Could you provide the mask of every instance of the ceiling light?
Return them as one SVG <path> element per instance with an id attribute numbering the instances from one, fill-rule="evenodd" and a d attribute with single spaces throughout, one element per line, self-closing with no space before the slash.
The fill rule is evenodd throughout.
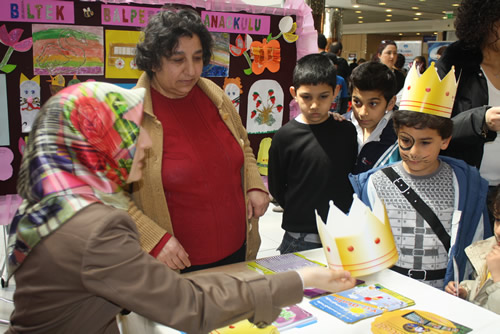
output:
<path id="1" fill-rule="evenodd" d="M 454 7 L 458 7 L 461 5 L 457 3 L 453 3 L 452 6 Z"/>
<path id="2" fill-rule="evenodd" d="M 363 16 L 358 16 L 358 19 L 363 19 Z"/>
<path id="3" fill-rule="evenodd" d="M 392 17 L 392 14 L 386 14 L 387 17 Z"/>
<path id="4" fill-rule="evenodd" d="M 403 34 L 404 33 L 399 33 L 399 36 L 402 36 Z"/>
<path id="5" fill-rule="evenodd" d="M 388 12 L 392 12 L 392 9 L 387 9 L 384 11 Z"/>
<path id="6" fill-rule="evenodd" d="M 446 20 L 447 18 L 447 16 L 443 16 L 442 19 Z"/>
<path id="7" fill-rule="evenodd" d="M 387 4 L 384 2 L 379 2 L 379 5 L 383 6 Z"/>
<path id="8" fill-rule="evenodd" d="M 414 14 L 418 16 L 422 15 L 422 13 L 421 12 L 417 12 L 417 13 Z"/>
<path id="9" fill-rule="evenodd" d="M 413 10 L 417 10 L 420 8 L 418 7 L 415 6 L 411 7 Z"/>
<path id="10" fill-rule="evenodd" d="M 352 6 L 355 8 L 359 8 L 361 6 L 356 4 Z"/>
<path id="11" fill-rule="evenodd" d="M 418 36 L 421 34 L 418 32 L 415 34 Z"/>
<path id="12" fill-rule="evenodd" d="M 439 33 L 437 32 L 432 33 L 435 35 L 436 35 Z"/>
<path id="13" fill-rule="evenodd" d="M 363 23 L 363 21 L 358 21 L 358 23 Z"/>
<path id="14" fill-rule="evenodd" d="M 363 12 L 361 11 L 355 11 L 355 13 L 359 14 Z"/>
<path id="15" fill-rule="evenodd" d="M 417 20 L 416 21 L 420 19 L 418 17 L 414 17 L 413 20 Z"/>
<path id="16" fill-rule="evenodd" d="M 390 19 L 385 19 L 386 22 L 390 22 L 392 20 Z"/>

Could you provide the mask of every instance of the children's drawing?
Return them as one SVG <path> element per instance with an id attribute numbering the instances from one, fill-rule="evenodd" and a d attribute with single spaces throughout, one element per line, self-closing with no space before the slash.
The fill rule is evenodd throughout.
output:
<path id="1" fill-rule="evenodd" d="M 227 77 L 229 72 L 229 62 L 230 58 L 229 53 L 229 33 L 217 33 L 211 32 L 214 41 L 214 45 L 213 49 L 212 56 L 210 63 L 203 68 L 202 77 Z"/>
<path id="2" fill-rule="evenodd" d="M 65 87 L 65 79 L 63 75 L 57 74 L 59 75 L 54 76 L 50 75 L 50 80 L 47 80 L 48 83 L 49 81 L 49 86 L 51 94 L 51 95 L 55 95 L 56 94 Z"/>
<path id="3" fill-rule="evenodd" d="M 293 18 L 289 16 L 285 16 L 280 20 L 279 24 L 279 28 L 280 32 L 277 36 L 273 37 L 272 38 L 272 34 L 267 35 L 267 41 L 278 39 L 279 37 L 283 36 L 284 40 L 289 43 L 293 43 L 297 41 L 299 37 L 299 36 L 295 34 L 297 27 L 297 23 L 293 22 Z"/>
<path id="4" fill-rule="evenodd" d="M 240 101 L 240 96 L 243 92 L 241 83 L 241 79 L 238 77 L 234 78 L 225 78 L 223 87 L 225 92 L 231 100 L 237 112 L 239 113 Z"/>
<path id="5" fill-rule="evenodd" d="M 33 32 L 33 45 L 34 74 L 39 75 L 98 75 L 103 75 L 104 61 L 103 27 L 36 24 L 33 24 L 32 28 Z"/>
<path id="6" fill-rule="evenodd" d="M 281 57 L 281 53 L 280 44 L 276 39 L 268 41 L 264 38 L 261 42 L 255 41 L 250 44 L 251 58 L 253 59 L 252 66 L 252 70 L 254 74 L 259 75 L 267 68 L 270 72 L 275 73 L 279 71 L 280 67 Z"/>
<path id="7" fill-rule="evenodd" d="M 36 76 L 29 80 L 25 75 L 21 73 L 20 80 L 20 110 L 22 121 L 22 132 L 26 133 L 31 131 L 32 125 L 39 110 L 41 105 L 40 96 L 40 77 Z"/>
<path id="8" fill-rule="evenodd" d="M 25 147 L 26 149 L 26 142 L 28 137 L 26 137 L 26 141 L 22 138 L 24 137 L 20 137 L 18 143 L 18 149 L 20 154 L 23 155 L 24 155 Z"/>
<path id="9" fill-rule="evenodd" d="M 259 148 L 257 158 L 257 164 L 260 175 L 267 176 L 268 174 L 269 151 L 272 141 L 271 137 L 267 137 L 262 139 L 259 145 Z"/>
<path id="10" fill-rule="evenodd" d="M 230 52 L 233 56 L 238 57 L 242 55 L 244 56 L 247 61 L 249 68 L 245 69 L 244 68 L 244 73 L 248 75 L 252 74 L 252 62 L 247 52 L 248 51 L 250 46 L 253 41 L 251 36 L 247 34 L 245 34 L 245 39 L 240 35 L 237 36 L 235 43 L 235 45 L 230 44 L 229 49 Z"/>
<path id="11" fill-rule="evenodd" d="M 4 181 L 7 180 L 12 177 L 13 173 L 13 171 L 12 162 L 14 157 L 13 153 L 9 148 L 5 147 L 0 147 L 0 181 Z"/>
<path id="12" fill-rule="evenodd" d="M 274 80 L 259 80 L 252 85 L 249 91 L 248 101 L 247 126 L 247 132 L 252 134 L 259 133 L 271 133 L 276 131 L 281 127 L 283 118 L 283 111 L 284 96 L 283 91 L 279 83 Z"/>
<path id="13" fill-rule="evenodd" d="M 7 87 L 6 78 L 5 74 L 0 73 L 0 146 L 9 146 L 10 144 L 9 118 L 8 109 Z"/>
<path id="14" fill-rule="evenodd" d="M 20 52 L 25 52 L 31 49 L 33 42 L 31 37 L 28 38 L 21 41 L 19 41 L 24 30 L 22 29 L 12 29 L 9 34 L 5 25 L 0 26 L 0 42 L 8 47 L 8 49 L 0 63 L 0 70 L 6 73 L 10 73 L 15 69 L 17 65 L 11 64 L 7 64 L 14 50 Z"/>
<path id="15" fill-rule="evenodd" d="M 107 78 L 113 78 L 136 79 L 140 77 L 142 71 L 138 70 L 135 61 L 136 45 L 139 41 L 140 35 L 140 31 L 108 30 L 106 30 L 106 57 L 107 55 L 106 64 L 107 64 L 105 74 Z"/>

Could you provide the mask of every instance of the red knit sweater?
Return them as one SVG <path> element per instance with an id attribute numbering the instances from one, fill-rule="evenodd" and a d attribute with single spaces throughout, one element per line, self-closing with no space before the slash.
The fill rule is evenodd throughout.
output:
<path id="1" fill-rule="evenodd" d="M 230 255 L 239 249 L 245 240 L 246 228 L 245 221 L 246 209 L 241 179 L 241 171 L 244 161 L 243 153 L 237 141 L 223 122 L 216 107 L 197 85 L 186 97 L 179 99 L 170 99 L 151 89 L 153 108 L 163 128 L 162 180 L 175 235 L 187 252 L 193 265 L 207 264 L 218 261 Z"/>

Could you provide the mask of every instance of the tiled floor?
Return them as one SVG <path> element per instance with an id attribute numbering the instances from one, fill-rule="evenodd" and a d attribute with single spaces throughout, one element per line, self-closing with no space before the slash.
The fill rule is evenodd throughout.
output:
<path id="1" fill-rule="evenodd" d="M 281 227 L 281 222 L 283 213 L 272 212 L 272 210 L 275 206 L 272 204 L 270 204 L 265 214 L 260 218 L 259 225 L 259 230 L 262 242 L 257 256 L 259 258 L 271 256 L 275 255 L 279 255 L 279 252 L 276 250 L 280 244 L 284 233 L 284 231 Z"/>

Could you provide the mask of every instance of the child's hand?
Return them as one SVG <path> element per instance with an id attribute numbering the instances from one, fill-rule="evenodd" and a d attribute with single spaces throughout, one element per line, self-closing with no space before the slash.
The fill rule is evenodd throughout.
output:
<path id="1" fill-rule="evenodd" d="M 330 115 L 332 115 L 335 121 L 344 121 L 347 119 L 344 116 L 336 112 L 329 112 Z"/>
<path id="2" fill-rule="evenodd" d="M 491 251 L 487 254 L 486 258 L 486 262 L 488 269 L 491 274 L 492 279 L 495 283 L 500 281 L 500 247 L 497 243 L 496 245 L 494 245 Z"/>
<path id="3" fill-rule="evenodd" d="M 450 281 L 446 287 L 445 286 L 445 291 L 448 293 L 456 296 L 457 294 L 456 286 L 454 281 Z M 458 289 L 458 297 L 465 299 L 467 298 L 467 290 L 461 286 L 459 284 Z"/>
<path id="4" fill-rule="evenodd" d="M 338 270 L 332 270 L 327 268 L 319 267 L 306 267 L 298 270 L 303 279 L 305 288 L 309 287 L 313 287 L 322 289 L 331 292 L 336 292 L 348 289 L 354 287 L 356 279 L 352 277 L 348 271 Z"/>

